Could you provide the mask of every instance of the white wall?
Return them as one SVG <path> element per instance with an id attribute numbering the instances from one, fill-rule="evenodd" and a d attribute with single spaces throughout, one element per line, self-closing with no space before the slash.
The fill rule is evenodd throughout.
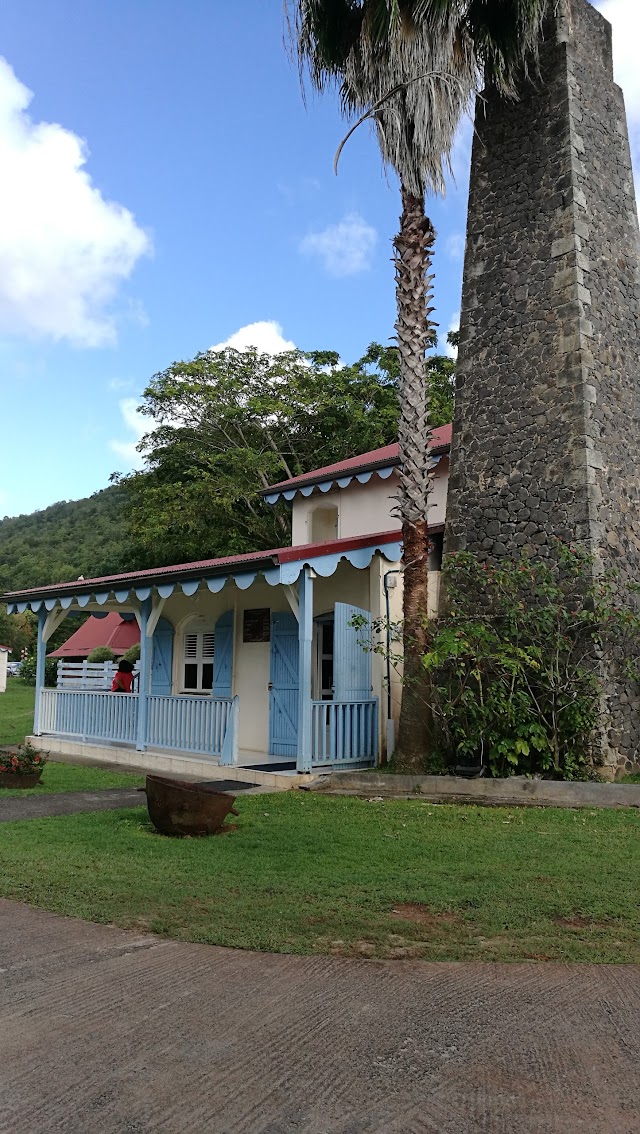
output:
<path id="1" fill-rule="evenodd" d="M 0 693 L 6 691 L 7 673 L 8 652 L 4 651 L 0 651 Z"/>
<path id="2" fill-rule="evenodd" d="M 374 472 L 368 484 L 361 484 L 355 479 L 344 489 L 335 488 L 324 494 L 316 489 L 308 498 L 297 494 L 293 501 L 292 514 L 292 542 L 294 546 L 314 542 L 312 531 L 314 510 L 338 506 L 338 519 L 336 535 L 325 538 L 343 538 L 398 530 L 400 526 L 398 518 L 392 514 L 398 487 L 398 477 L 395 471 L 384 481 Z M 433 486 L 427 521 L 432 525 L 444 524 L 449 468 L 449 459 L 444 455 L 434 471 Z"/>

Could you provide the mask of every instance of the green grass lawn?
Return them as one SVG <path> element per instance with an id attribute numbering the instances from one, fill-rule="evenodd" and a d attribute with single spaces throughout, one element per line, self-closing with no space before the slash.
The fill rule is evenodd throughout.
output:
<path id="1" fill-rule="evenodd" d="M 5 745 L 23 743 L 25 736 L 32 732 L 33 724 L 35 688 L 25 685 L 20 678 L 8 677 L 6 692 L 0 694 L 0 746 Z"/>
<path id="2" fill-rule="evenodd" d="M 441 960 L 547 960 L 640 963 L 640 815 L 636 810 L 568 811 L 556 809 L 497 809 L 427 804 L 418 800 L 377 802 L 294 792 L 238 798 L 240 816 L 233 831 L 208 839 L 168 839 L 155 833 L 142 809 L 0 824 L 0 894 L 58 912 L 185 940 L 285 952 Z"/>

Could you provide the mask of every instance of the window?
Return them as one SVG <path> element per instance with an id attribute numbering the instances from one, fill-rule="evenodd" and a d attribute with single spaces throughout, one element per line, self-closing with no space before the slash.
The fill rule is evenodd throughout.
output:
<path id="1" fill-rule="evenodd" d="M 311 542 L 322 542 L 336 540 L 338 533 L 338 510 L 337 506 L 326 506 L 324 507 L 318 507 L 312 510 L 310 516 L 310 530 Z"/>
<path id="2" fill-rule="evenodd" d="M 183 692 L 198 693 L 210 693 L 213 687 L 214 633 L 199 631 L 186 633 L 184 641 L 183 685 Z"/>

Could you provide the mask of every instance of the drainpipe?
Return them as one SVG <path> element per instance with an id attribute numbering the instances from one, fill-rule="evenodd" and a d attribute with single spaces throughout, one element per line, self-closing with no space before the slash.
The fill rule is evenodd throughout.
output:
<path id="1" fill-rule="evenodd" d="M 395 748 L 395 723 L 392 716 L 391 680 L 391 662 L 390 658 L 391 642 L 390 615 L 390 604 L 389 591 L 397 586 L 396 576 L 402 573 L 402 569 L 393 569 L 386 572 L 383 576 L 383 584 L 385 595 L 386 633 L 386 664 L 387 698 L 386 740 L 387 756 L 387 763 L 391 758 Z"/>

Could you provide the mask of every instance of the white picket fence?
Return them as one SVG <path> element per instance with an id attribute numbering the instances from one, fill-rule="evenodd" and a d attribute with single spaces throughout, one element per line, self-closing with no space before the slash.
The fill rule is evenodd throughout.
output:
<path id="1" fill-rule="evenodd" d="M 100 691 L 111 689 L 114 674 L 117 670 L 117 662 L 111 661 L 96 663 L 90 663 L 85 660 L 81 662 L 71 662 L 64 659 L 59 659 L 57 665 L 57 689 L 76 689 Z M 138 674 L 138 663 L 135 664 L 134 674 Z"/>

